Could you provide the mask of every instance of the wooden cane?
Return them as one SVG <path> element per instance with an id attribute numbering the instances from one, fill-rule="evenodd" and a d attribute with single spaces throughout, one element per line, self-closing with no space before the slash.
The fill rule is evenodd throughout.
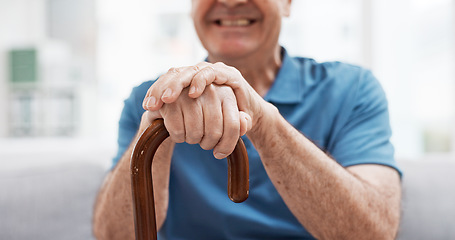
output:
<path id="1" fill-rule="evenodd" d="M 131 166 L 130 164 L 134 216 L 136 240 L 142 240 L 157 239 L 155 209 L 152 178 L 151 172 L 153 157 L 160 144 L 170 135 L 165 127 L 162 118 L 154 121 L 142 134 L 135 146 L 131 158 Z M 228 161 L 228 196 L 234 202 L 239 203 L 244 201 L 248 198 L 249 190 L 249 169 L 248 158 L 245 146 L 241 138 L 239 138 L 238 142 L 232 154 L 227 157 Z"/>

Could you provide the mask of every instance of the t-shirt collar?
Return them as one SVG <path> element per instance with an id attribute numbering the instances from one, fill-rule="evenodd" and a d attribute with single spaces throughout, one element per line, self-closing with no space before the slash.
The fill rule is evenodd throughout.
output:
<path id="1" fill-rule="evenodd" d="M 282 48 L 282 64 L 279 70 L 274 82 L 264 98 L 267 101 L 275 103 L 286 104 L 293 104 L 301 102 L 303 95 L 303 86 L 301 65 L 299 63 L 296 59 L 290 57 L 285 49 L 286 48 Z"/>
<path id="2" fill-rule="evenodd" d="M 279 70 L 274 82 L 264 98 L 267 101 L 275 103 L 286 104 L 293 104 L 301 102 L 304 96 L 303 91 L 304 91 L 302 78 L 303 78 L 301 66 L 297 60 L 289 56 L 285 48 L 283 47 L 281 48 L 282 60 L 282 64 Z M 205 61 L 208 62 L 208 57 L 206 57 Z"/>

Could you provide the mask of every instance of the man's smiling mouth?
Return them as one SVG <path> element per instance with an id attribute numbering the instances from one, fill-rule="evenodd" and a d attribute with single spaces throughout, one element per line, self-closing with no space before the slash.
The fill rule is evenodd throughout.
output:
<path id="1" fill-rule="evenodd" d="M 249 26 L 255 23 L 256 21 L 257 20 L 247 19 L 240 19 L 232 20 L 223 19 L 219 19 L 214 21 L 214 22 L 217 26 L 228 27 L 244 27 Z"/>

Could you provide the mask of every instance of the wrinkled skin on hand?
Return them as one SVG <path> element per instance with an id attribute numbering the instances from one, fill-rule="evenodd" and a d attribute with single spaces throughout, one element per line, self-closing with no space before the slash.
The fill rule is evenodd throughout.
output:
<path id="1" fill-rule="evenodd" d="M 214 156 L 219 159 L 224 158 L 230 154 L 234 149 L 239 137 L 245 134 L 251 127 L 251 117 L 246 113 L 238 109 L 236 97 L 233 91 L 229 86 L 225 86 L 214 84 L 204 85 L 201 91 L 190 93 L 191 88 L 181 85 L 173 90 L 172 99 L 166 98 L 166 102 L 162 102 L 157 106 L 151 108 L 147 101 L 151 97 L 150 93 L 154 91 L 158 88 L 162 88 L 161 84 L 166 83 L 167 88 L 170 83 L 176 84 L 181 79 L 177 73 L 188 74 L 188 68 L 186 72 L 173 69 L 169 71 L 166 75 L 162 76 L 150 89 L 144 101 L 144 108 L 149 111 L 145 111 L 142 122 L 149 123 L 157 118 L 163 118 L 166 127 L 172 140 L 177 143 L 186 142 L 190 144 L 199 144 L 203 149 L 208 150 L 213 149 Z"/>

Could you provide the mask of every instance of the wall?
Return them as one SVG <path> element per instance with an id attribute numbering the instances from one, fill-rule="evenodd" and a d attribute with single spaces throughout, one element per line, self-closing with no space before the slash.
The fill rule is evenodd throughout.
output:
<path id="1" fill-rule="evenodd" d="M 9 49 L 15 47 L 31 47 L 44 41 L 46 8 L 45 7 L 45 0 L 0 0 L 0 30 L 2 33 L 0 39 L 0 109 L 3 114 L 0 114 L 0 137 L 4 137 L 8 135 L 8 114 L 6 114 L 8 110 L 8 99 L 9 95 L 8 90 L 8 61 L 7 63 Z"/>
<path id="2" fill-rule="evenodd" d="M 96 47 L 96 29 L 94 1 L 90 0 L 72 1 L 58 0 L 0 0 L 0 28 L 3 33 L 0 38 L 0 109 L 3 113 L 0 117 L 0 137 L 29 136 L 37 137 L 48 136 L 86 136 L 96 132 L 96 108 L 92 108 L 97 102 L 96 93 L 97 89 L 95 57 Z M 13 49 L 22 49 L 25 48 L 32 48 L 37 50 L 37 82 L 32 84 L 10 84 L 9 79 L 9 71 L 8 52 Z M 21 117 L 21 104 L 17 97 L 29 94 L 32 98 L 32 131 L 16 131 L 17 116 Z"/>

